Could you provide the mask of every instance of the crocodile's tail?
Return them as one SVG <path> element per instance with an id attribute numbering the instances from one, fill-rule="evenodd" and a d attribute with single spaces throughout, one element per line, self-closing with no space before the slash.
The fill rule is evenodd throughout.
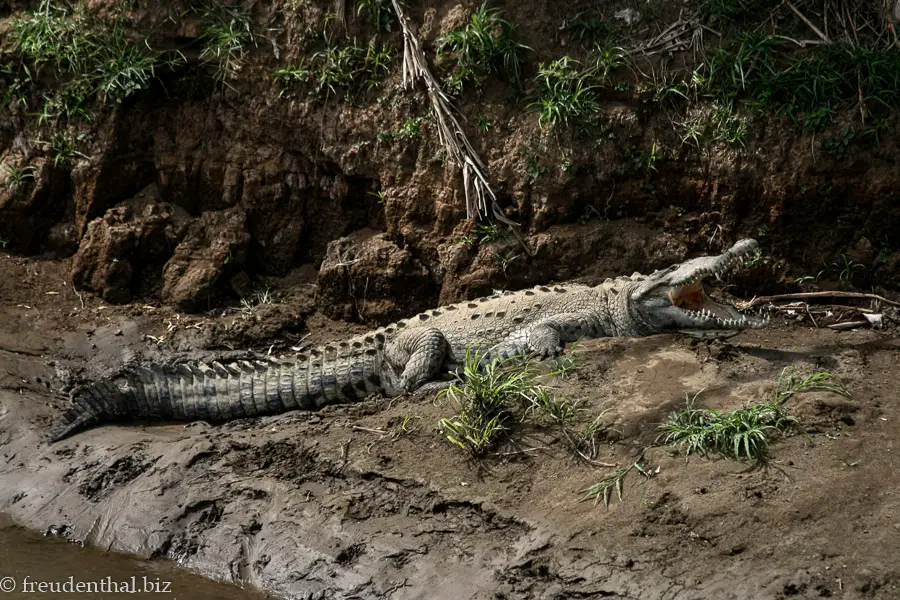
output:
<path id="1" fill-rule="evenodd" d="M 316 409 L 328 404 L 354 401 L 381 390 L 381 382 L 370 361 L 348 361 L 339 363 L 307 362 L 243 361 L 229 364 L 217 362 L 170 365 L 153 365 L 129 367 L 117 375 L 81 388 L 74 393 L 72 405 L 65 413 L 63 423 L 50 433 L 51 444 L 100 423 L 122 421 L 134 418 L 184 421 L 203 420 L 212 422 L 276 414 L 298 409 Z"/>

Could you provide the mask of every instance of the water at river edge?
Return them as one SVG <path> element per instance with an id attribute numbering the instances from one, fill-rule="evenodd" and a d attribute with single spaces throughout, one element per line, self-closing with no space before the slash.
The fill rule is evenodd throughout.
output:
<path id="1" fill-rule="evenodd" d="M 163 561 L 147 561 L 132 557 L 106 553 L 97 549 L 70 543 L 59 537 L 47 536 L 16 526 L 5 515 L 0 515 L 0 600 L 101 600 L 136 599 L 151 593 L 150 598 L 166 600 L 261 600 L 267 596 L 255 590 L 243 590 L 235 586 L 218 583 L 177 568 L 171 563 Z"/>

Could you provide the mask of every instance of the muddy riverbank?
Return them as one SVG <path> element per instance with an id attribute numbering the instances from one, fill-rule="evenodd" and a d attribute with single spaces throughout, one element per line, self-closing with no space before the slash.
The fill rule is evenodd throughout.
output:
<path id="1" fill-rule="evenodd" d="M 604 596 L 640 599 L 894 598 L 900 582 L 893 550 L 899 548 L 897 483 L 900 410 L 893 373 L 900 358 L 900 342 L 887 332 L 835 331 L 781 323 L 722 342 L 696 344 L 676 336 L 587 342 L 575 355 L 579 369 L 571 378 L 550 380 L 558 394 L 586 400 L 591 417 L 602 413 L 610 431 L 597 460 L 624 466 L 656 436 L 656 425 L 690 393 L 703 389 L 702 403 L 728 409 L 770 394 L 783 366 L 827 369 L 849 386 L 851 399 L 819 392 L 797 397 L 790 408 L 802 420 L 802 432 L 777 443 L 771 468 L 753 471 L 730 461 L 670 456 L 663 447 L 648 447 L 644 460 L 659 472 L 649 480 L 627 480 L 623 501 L 596 508 L 578 493 L 611 470 L 576 462 L 552 431 L 540 429 L 475 465 L 435 431 L 436 421 L 453 410 L 428 398 L 383 400 L 224 425 L 105 426 L 49 447 L 42 439 L 64 405 L 60 385 L 72 376 L 96 376 L 133 357 L 198 356 L 225 351 L 242 326 L 276 330 L 289 308 L 276 303 L 253 315 L 230 310 L 192 321 L 164 308 L 134 305 L 116 308 L 66 286 L 64 262 L 4 257 L 0 330 L 0 511 L 38 532 L 53 527 L 91 545 L 146 557 L 165 557 L 214 579 L 257 586 L 283 598 L 544 598 Z M 337 336 L 352 328 L 312 315 L 318 336 Z M 384 435 L 407 416 L 415 425 L 396 439 Z"/>

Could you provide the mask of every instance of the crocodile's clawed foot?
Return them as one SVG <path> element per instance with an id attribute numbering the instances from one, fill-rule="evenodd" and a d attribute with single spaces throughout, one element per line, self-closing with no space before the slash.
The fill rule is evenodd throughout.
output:
<path id="1" fill-rule="evenodd" d="M 543 360 L 555 358 L 563 354 L 564 348 L 560 346 L 552 348 L 535 349 L 530 356 L 533 358 L 543 361 Z"/>

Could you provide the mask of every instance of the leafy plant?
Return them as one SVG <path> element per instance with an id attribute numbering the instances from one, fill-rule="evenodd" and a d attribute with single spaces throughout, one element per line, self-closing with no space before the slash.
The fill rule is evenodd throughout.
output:
<path id="1" fill-rule="evenodd" d="M 757 248 L 754 252 L 744 263 L 747 268 L 750 268 L 762 265 L 768 265 L 770 262 L 770 258 L 763 255 L 761 249 Z"/>
<path id="2" fill-rule="evenodd" d="M 391 0 L 357 0 L 357 16 L 368 14 L 374 27 L 377 32 L 390 32 L 396 18 L 392 5 Z M 407 6 L 407 2 L 401 0 L 400 4 L 402 8 Z"/>
<path id="3" fill-rule="evenodd" d="M 706 128 L 706 124 L 704 119 L 699 117 L 687 120 L 678 124 L 681 128 L 682 144 L 692 143 L 698 149 L 702 147 L 705 136 Z"/>
<path id="4" fill-rule="evenodd" d="M 829 157 L 835 159 L 842 159 L 846 156 L 850 146 L 855 138 L 855 132 L 849 128 L 844 128 L 839 135 L 826 138 L 821 144 L 821 148 L 824 154 Z"/>
<path id="5" fill-rule="evenodd" d="M 502 251 L 494 251 L 494 257 L 495 259 L 501 267 L 502 271 L 505 275 L 511 263 L 516 259 L 521 257 L 521 254 L 515 254 L 510 248 Z"/>
<path id="6" fill-rule="evenodd" d="M 22 184 L 29 179 L 34 180 L 37 168 L 33 165 L 29 165 L 22 168 L 19 168 L 14 165 L 6 165 L 7 177 L 3 185 L 4 187 L 15 188 Z"/>
<path id="7" fill-rule="evenodd" d="M 699 454 L 705 456 L 717 454 L 730 458 L 749 460 L 756 463 L 766 460 L 770 434 L 789 430 L 797 422 L 796 418 L 788 414 L 778 402 L 769 402 L 752 405 L 748 403 L 744 408 L 725 413 L 710 409 L 696 408 L 695 403 L 700 391 L 692 397 L 686 394 L 686 407 L 680 411 L 673 412 L 667 422 L 660 426 L 663 443 L 682 449 L 686 455 Z"/>
<path id="8" fill-rule="evenodd" d="M 841 250 L 838 260 L 831 263 L 826 267 L 828 270 L 837 272 L 839 275 L 839 279 L 848 281 L 852 280 L 857 271 L 865 271 L 865 266 L 847 257 L 845 253 Z"/>
<path id="9" fill-rule="evenodd" d="M 503 240 L 507 235 L 506 230 L 496 223 L 492 222 L 486 222 L 475 225 L 473 232 L 479 244 L 487 244 Z"/>
<path id="10" fill-rule="evenodd" d="M 777 4 L 777 0 L 703 0 L 700 6 L 700 16 L 710 23 L 718 23 L 731 24 L 744 21 L 757 16 L 765 11 L 769 11 Z"/>
<path id="11" fill-rule="evenodd" d="M 476 127 L 482 135 L 486 134 L 490 131 L 492 127 L 492 123 L 489 118 L 482 114 L 476 115 Z"/>
<path id="12" fill-rule="evenodd" d="M 64 71 L 82 71 L 84 56 L 80 44 L 72 44 L 73 40 L 80 38 L 82 34 L 76 21 L 70 17 L 66 9 L 55 5 L 51 0 L 42 0 L 37 11 L 29 14 L 27 18 L 13 20 L 12 25 L 12 38 L 16 45 L 16 49 L 25 57 L 31 60 L 39 71 L 47 62 Z"/>
<path id="13" fill-rule="evenodd" d="M 605 85 L 609 83 L 611 73 L 621 67 L 628 63 L 628 55 L 623 48 L 615 46 L 597 46 L 591 54 L 591 62 L 589 71 L 594 75 L 600 84 Z"/>
<path id="14" fill-rule="evenodd" d="M 649 151 L 645 151 L 635 146 L 629 146 L 623 149 L 621 159 L 626 173 L 636 174 L 643 172 L 647 173 L 657 170 L 656 166 L 663 158 L 662 153 L 654 140 Z"/>
<path id="15" fill-rule="evenodd" d="M 838 394 L 850 398 L 850 393 L 842 383 L 836 380 L 832 374 L 826 371 L 815 371 L 804 377 L 800 377 L 793 368 L 785 367 L 779 375 L 774 394 L 774 402 L 782 404 L 793 398 L 796 394 L 814 391 L 825 391 Z"/>
<path id="16" fill-rule="evenodd" d="M 441 391 L 439 395 L 450 399 L 457 405 L 458 413 L 454 417 L 441 419 L 438 425 L 449 441 L 476 457 L 481 456 L 494 445 L 508 429 L 510 423 L 514 420 L 513 411 L 516 405 L 545 393 L 542 387 L 534 382 L 532 374 L 525 368 L 512 368 L 509 361 L 504 362 L 499 360 L 484 361 L 478 351 L 467 351 L 462 373 L 456 373 L 456 380 L 448 387 Z"/>
<path id="17" fill-rule="evenodd" d="M 421 123 L 424 119 L 424 117 L 416 117 L 412 118 L 407 118 L 398 134 L 399 138 L 409 141 L 418 138 L 420 135 Z"/>
<path id="18" fill-rule="evenodd" d="M 602 414 L 585 426 L 582 433 L 575 432 L 574 423 L 583 411 L 582 401 L 556 400 L 548 388 L 538 384 L 528 366 L 520 364 L 513 359 L 486 361 L 476 351 L 469 350 L 461 372 L 455 373 L 456 380 L 448 387 L 441 391 L 440 395 L 452 399 L 458 407 L 458 414 L 452 418 L 439 421 L 439 428 L 450 441 L 475 457 L 482 456 L 518 422 L 548 424 L 558 429 L 576 454 L 587 461 L 596 453 L 596 439 L 602 427 Z"/>
<path id="19" fill-rule="evenodd" d="M 772 436 L 789 432 L 799 421 L 785 409 L 784 404 L 798 394 L 817 390 L 828 391 L 849 396 L 849 392 L 826 371 L 817 371 L 800 378 L 791 368 L 784 368 L 779 376 L 773 396 L 770 400 L 755 404 L 748 403 L 742 408 L 728 412 L 699 408 L 694 405 L 702 390 L 691 397 L 686 393 L 686 406 L 683 410 L 673 412 L 668 421 L 660 426 L 661 433 L 660 438 L 667 444 L 683 450 L 685 454 L 716 455 L 742 460 L 748 460 L 755 464 L 766 461 L 768 457 L 768 448 Z"/>
<path id="20" fill-rule="evenodd" d="M 389 72 L 395 52 L 388 46 L 372 43 L 365 47 L 359 46 L 354 42 L 341 47 L 330 47 L 313 55 L 315 69 L 313 77 L 314 87 L 313 94 L 317 97 L 322 97 L 327 93 L 336 94 L 340 91 L 344 91 L 348 94 L 359 89 L 364 83 L 368 90 L 377 86 L 383 76 Z"/>
<path id="21" fill-rule="evenodd" d="M 70 131 L 57 131 L 53 133 L 49 142 L 42 142 L 48 144 L 50 148 L 51 159 L 54 167 L 57 167 L 70 164 L 76 156 L 87 157 L 77 150 L 77 139 Z"/>
<path id="22" fill-rule="evenodd" d="M 747 129 L 746 122 L 741 118 L 733 113 L 733 107 L 731 102 L 726 103 L 714 103 L 712 112 L 713 134 L 713 139 L 724 142 L 730 146 L 735 147 L 744 147 Z"/>
<path id="23" fill-rule="evenodd" d="M 608 509 L 614 490 L 620 502 L 623 500 L 623 483 L 626 476 L 634 470 L 643 476 L 648 479 L 653 476 L 653 472 L 646 468 L 642 457 L 633 463 L 628 467 L 620 468 L 610 474 L 605 476 L 595 484 L 581 491 L 584 495 L 582 501 L 593 500 L 595 507 L 602 501 L 607 509 Z"/>
<path id="24" fill-rule="evenodd" d="M 199 7 L 192 9 L 200 15 L 202 26 L 199 38 L 203 45 L 200 58 L 215 65 L 214 79 L 224 85 L 228 85 L 228 80 L 233 79 L 242 67 L 247 53 L 246 45 L 256 42 L 251 27 L 249 16 L 236 8 L 213 0 L 205 0 Z"/>
<path id="25" fill-rule="evenodd" d="M 535 79 L 535 94 L 530 106 L 539 113 L 539 124 L 543 127 L 551 127 L 576 125 L 583 129 L 590 129 L 594 124 L 599 106 L 596 96 L 596 87 L 593 76 L 589 73 L 580 69 L 581 64 L 567 56 L 546 65 L 542 63 L 539 67 Z"/>
<path id="26" fill-rule="evenodd" d="M 56 5 L 49 0 L 42 0 L 38 9 L 26 18 L 15 20 L 12 25 L 12 36 L 18 52 L 39 71 L 45 64 L 53 66 L 57 77 L 65 77 L 62 92 L 54 99 L 63 109 L 56 114 L 70 113 L 84 105 L 90 96 L 96 95 L 103 102 L 120 103 L 135 92 L 148 88 L 155 77 L 155 69 L 162 64 L 172 63 L 150 47 L 146 40 L 136 43 L 129 39 L 123 23 L 118 21 L 110 27 L 85 18 L 77 19 L 70 15 L 67 9 Z"/>
<path id="27" fill-rule="evenodd" d="M 312 71 L 305 65 L 305 57 L 302 57 L 296 65 L 287 67 L 274 71 L 269 75 L 282 86 L 282 90 L 279 96 L 283 96 L 293 85 L 308 83 L 312 77 Z"/>
<path id="28" fill-rule="evenodd" d="M 515 25 L 500 17 L 500 9 L 488 8 L 486 0 L 471 16 L 469 22 L 462 28 L 451 31 L 437 41 L 437 53 L 442 54 L 455 54 L 458 70 L 455 83 L 451 80 L 451 87 L 461 86 L 463 82 L 470 82 L 480 87 L 491 72 L 504 73 L 514 83 L 521 81 L 522 52 L 530 48 L 515 40 Z"/>
<path id="29" fill-rule="evenodd" d="M 568 353 L 557 356 L 553 360 L 553 368 L 547 375 L 565 379 L 569 377 L 580 370 L 580 366 L 574 357 L 572 352 L 582 346 L 580 340 L 571 344 Z"/>
<path id="30" fill-rule="evenodd" d="M 526 171 L 529 177 L 529 183 L 534 184 L 543 175 L 549 172 L 550 168 L 540 163 L 540 157 L 536 152 L 530 151 L 526 153 L 527 158 Z"/>

